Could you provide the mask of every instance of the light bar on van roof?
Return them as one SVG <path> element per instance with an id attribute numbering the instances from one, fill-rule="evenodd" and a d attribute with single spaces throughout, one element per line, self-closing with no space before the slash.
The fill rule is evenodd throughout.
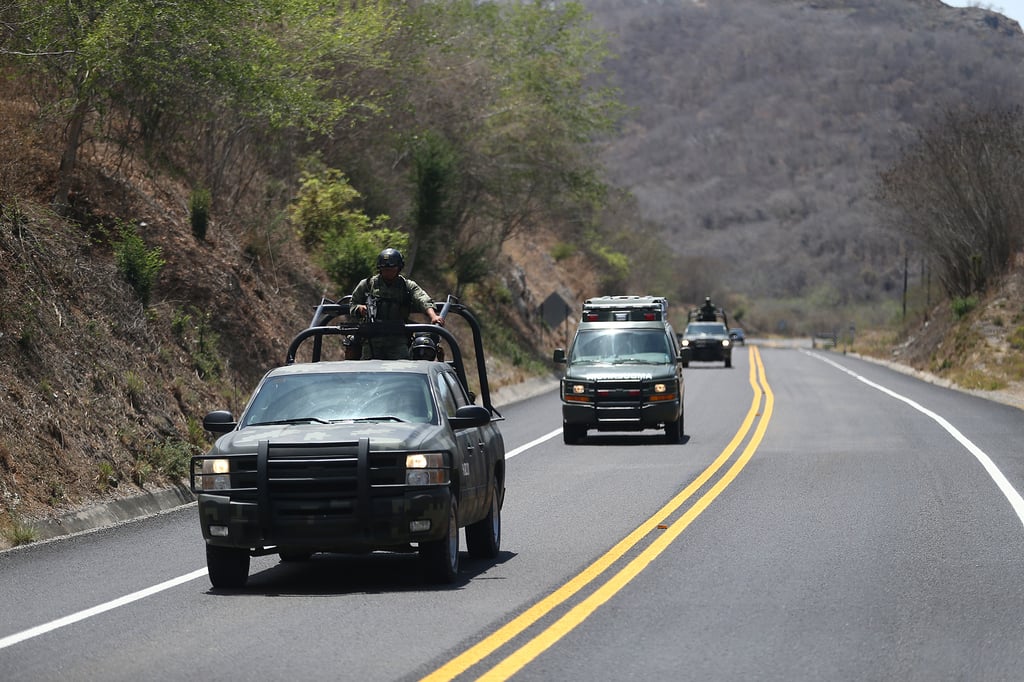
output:
<path id="1" fill-rule="evenodd" d="M 582 317 L 582 321 L 587 322 L 615 322 L 638 321 L 661 321 L 663 318 L 660 310 L 592 310 L 583 313 Z"/>
<path id="2" fill-rule="evenodd" d="M 664 297 L 641 296 L 610 296 L 587 299 L 583 304 L 582 321 L 593 322 L 660 321 L 664 320 L 667 309 L 667 301 Z"/>
<path id="3" fill-rule="evenodd" d="M 607 321 L 660 321 L 664 319 L 668 308 L 667 300 L 663 297 L 645 296 L 623 296 L 598 297 L 585 300 L 582 307 L 582 321 L 588 322 Z"/>

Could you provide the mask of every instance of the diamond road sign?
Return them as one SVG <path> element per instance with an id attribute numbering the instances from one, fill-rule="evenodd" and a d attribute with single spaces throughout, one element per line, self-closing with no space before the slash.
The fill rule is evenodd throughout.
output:
<path id="1" fill-rule="evenodd" d="M 555 328 L 561 324 L 569 316 L 570 310 L 570 306 L 556 291 L 547 297 L 540 307 L 540 313 L 543 320 L 548 327 Z"/>

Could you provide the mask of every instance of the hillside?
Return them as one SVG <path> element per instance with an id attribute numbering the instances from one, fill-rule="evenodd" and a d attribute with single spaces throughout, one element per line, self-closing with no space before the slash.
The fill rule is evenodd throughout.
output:
<path id="1" fill-rule="evenodd" d="M 936 0 L 730 0 L 639 3 L 628 0 L 586 0 L 587 7 L 613 37 L 613 74 L 633 112 L 603 155 L 614 181 L 634 192 L 643 218 L 655 224 L 682 265 L 675 299 L 700 300 L 706 292 L 748 310 L 747 324 L 765 333 L 889 323 L 898 312 L 905 249 L 900 236 L 880 225 L 872 197 L 879 172 L 895 161 L 916 130 L 937 120 L 944 110 L 968 104 L 1013 106 L 1024 97 L 1024 37 L 1017 23 L 981 8 L 954 9 Z"/>
<path id="2" fill-rule="evenodd" d="M 338 298 L 327 276 L 312 264 L 294 240 L 255 241 L 249 231 L 215 221 L 205 240 L 197 240 L 189 227 L 188 189 L 172 177 L 137 160 L 128 167 L 105 166 L 102 154 L 79 178 L 76 200 L 79 213 L 68 220 L 55 213 L 49 203 L 58 153 L 47 141 L 32 95 L 10 79 L 0 80 L 0 159 L 0 358 L 0 547 L 31 538 L 30 523 L 100 503 L 163 489 L 185 478 L 188 456 L 210 443 L 201 426 L 202 415 L 214 408 L 240 410 L 260 375 L 282 360 L 292 336 L 307 325 L 321 296 Z M 496 263 L 494 283 L 501 296 L 486 288 L 465 300 L 489 327 L 491 390 L 540 374 L 555 339 L 545 332 L 537 311 L 544 298 L 555 291 L 570 301 L 594 293 L 594 277 L 566 274 L 550 254 L 556 240 L 538 233 L 509 241 L 506 256 Z M 165 262 L 146 307 L 118 271 L 114 252 L 120 221 L 136 227 L 147 249 L 158 250 Z M 579 272 L 590 269 L 579 253 L 561 264 Z M 444 283 L 419 280 L 437 299 L 445 296 Z"/>

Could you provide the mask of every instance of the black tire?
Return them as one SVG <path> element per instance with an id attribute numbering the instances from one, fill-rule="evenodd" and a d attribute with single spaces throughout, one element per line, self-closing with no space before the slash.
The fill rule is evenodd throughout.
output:
<path id="1" fill-rule="evenodd" d="M 681 366 L 684 368 L 688 368 L 689 366 L 689 361 L 683 361 L 682 363 L 681 361 Z"/>
<path id="2" fill-rule="evenodd" d="M 459 565 L 459 530 L 457 521 L 458 499 L 453 495 L 451 499 L 445 536 L 437 540 L 420 543 L 419 554 L 424 574 L 430 581 L 445 584 L 453 583 L 458 575 Z"/>
<path id="3" fill-rule="evenodd" d="M 681 414 L 678 420 L 671 422 L 666 422 L 664 427 L 665 437 L 665 442 L 671 444 L 677 444 L 682 440 L 683 432 L 683 419 Z"/>
<path id="4" fill-rule="evenodd" d="M 244 587 L 247 582 L 250 564 L 250 556 L 248 550 L 207 545 L 206 552 L 209 578 L 213 587 L 221 589 L 236 589 Z"/>
<path id="5" fill-rule="evenodd" d="M 563 442 L 570 445 L 579 443 L 586 435 L 587 430 L 584 426 L 569 424 L 563 424 Z"/>
<path id="6" fill-rule="evenodd" d="M 466 537 L 467 549 L 470 555 L 475 558 L 492 559 L 497 557 L 500 551 L 501 529 L 501 509 L 502 503 L 497 478 L 492 483 L 490 493 L 491 500 L 488 513 L 484 518 L 466 527 Z"/>
<path id="7" fill-rule="evenodd" d="M 731 357 L 727 358 L 726 358 L 724 362 L 724 366 L 727 368 L 731 368 L 732 364 Z"/>
<path id="8" fill-rule="evenodd" d="M 287 550 L 279 552 L 280 561 L 285 562 L 304 562 L 309 560 L 312 556 L 312 552 L 303 550 Z"/>

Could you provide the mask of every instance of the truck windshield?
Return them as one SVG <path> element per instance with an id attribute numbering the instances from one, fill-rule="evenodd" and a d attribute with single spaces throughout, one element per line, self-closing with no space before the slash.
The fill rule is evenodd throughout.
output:
<path id="1" fill-rule="evenodd" d="M 242 419 L 242 426 L 296 423 L 329 423 L 362 420 L 404 421 L 435 424 L 436 412 L 426 376 L 421 374 L 390 372 L 339 372 L 284 375 L 267 379 L 259 388 Z"/>
<path id="2" fill-rule="evenodd" d="M 663 331 L 655 329 L 602 329 L 579 331 L 570 350 L 569 363 L 589 364 L 613 364 L 626 363 L 665 364 L 672 361 L 672 354 L 667 335 Z"/>

